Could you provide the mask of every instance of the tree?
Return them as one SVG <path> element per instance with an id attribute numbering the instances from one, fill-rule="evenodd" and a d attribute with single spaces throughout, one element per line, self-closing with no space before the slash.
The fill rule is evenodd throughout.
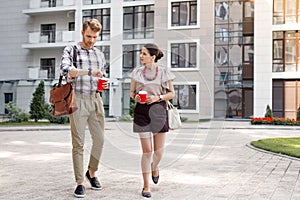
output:
<path id="1" fill-rule="evenodd" d="M 267 105 L 265 116 L 266 117 L 273 117 L 273 114 L 271 109 L 269 105 Z"/>
<path id="2" fill-rule="evenodd" d="M 41 80 L 38 86 L 33 94 L 33 98 L 30 105 L 30 118 L 35 120 L 36 123 L 39 119 L 43 119 L 44 118 L 46 113 L 44 96 L 45 92 L 44 89 L 44 82 L 45 81 Z"/>

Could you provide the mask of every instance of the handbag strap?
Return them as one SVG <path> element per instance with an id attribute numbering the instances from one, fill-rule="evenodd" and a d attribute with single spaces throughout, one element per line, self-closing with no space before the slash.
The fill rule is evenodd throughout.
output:
<path id="1" fill-rule="evenodd" d="M 73 48 L 73 64 L 76 69 L 77 67 L 77 61 L 76 63 L 77 59 L 77 54 L 75 45 L 71 48 Z M 58 83 L 58 86 L 61 86 L 63 75 L 60 75 Z M 67 80 L 67 77 L 66 78 Z"/>
<path id="2" fill-rule="evenodd" d="M 166 101 L 167 103 L 167 108 L 168 110 L 173 109 L 174 109 L 174 107 L 172 103 L 168 100 Z"/>

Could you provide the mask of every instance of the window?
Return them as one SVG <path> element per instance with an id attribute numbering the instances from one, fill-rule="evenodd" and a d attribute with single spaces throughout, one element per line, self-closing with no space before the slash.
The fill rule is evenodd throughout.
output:
<path id="1" fill-rule="evenodd" d="M 130 113 L 132 109 L 130 107 L 135 103 L 133 99 L 130 98 L 130 84 L 128 83 L 123 83 L 122 86 L 122 95 L 123 99 L 122 108 L 122 114 L 124 115 L 133 114 L 131 113 Z"/>
<path id="2" fill-rule="evenodd" d="M 244 8 L 243 17 L 244 21 L 246 19 L 251 19 L 251 21 L 254 17 L 254 1 L 250 1 L 250 0 L 248 2 L 244 2 Z"/>
<path id="3" fill-rule="evenodd" d="M 68 29 L 68 31 L 75 31 L 75 22 L 69 22 Z"/>
<path id="4" fill-rule="evenodd" d="M 102 31 L 101 31 L 99 36 L 99 40 L 109 40 L 110 38 L 110 10 L 109 8 L 105 8 L 103 9 L 98 9 L 84 10 L 83 13 L 83 21 L 89 20 L 93 18 L 98 19 L 102 25 Z"/>
<path id="5" fill-rule="evenodd" d="M 42 43 L 55 43 L 56 33 L 56 25 L 54 24 L 42 24 L 41 27 L 41 38 L 40 38 Z"/>
<path id="6" fill-rule="evenodd" d="M 299 31 L 274 31 L 273 34 L 273 72 L 294 72 L 298 71 L 299 67 L 300 59 L 300 48 Z"/>
<path id="7" fill-rule="evenodd" d="M 243 49 L 244 47 L 243 52 L 244 52 L 243 59 L 243 63 L 253 63 L 254 55 L 254 47 L 252 43 L 252 45 L 250 44 L 245 45 L 247 44 L 243 45 Z"/>
<path id="8" fill-rule="evenodd" d="M 300 87 L 299 80 L 289 79 L 290 80 L 274 79 L 273 82 L 273 87 L 272 94 L 273 92 L 272 105 L 273 115 L 277 117 L 282 117 L 294 119 L 297 117 L 297 110 L 299 106 L 300 100 Z"/>
<path id="9" fill-rule="evenodd" d="M 216 31 L 215 35 L 216 39 L 216 44 L 227 44 L 229 41 L 230 35 L 229 37 L 229 32 L 228 28 L 229 29 L 228 25 L 216 25 Z"/>
<path id="10" fill-rule="evenodd" d="M 228 83 L 229 77 L 231 77 L 230 74 L 230 72 L 220 72 L 219 85 L 227 85 Z"/>
<path id="11" fill-rule="evenodd" d="M 220 67 L 227 66 L 228 66 L 228 61 L 229 57 L 228 54 L 228 50 L 226 46 L 216 46 L 215 49 L 215 64 Z"/>
<path id="12" fill-rule="evenodd" d="M 6 104 L 13 101 L 13 93 L 4 93 L 4 103 Z M 8 111 L 5 107 L 5 114 L 8 114 Z"/>
<path id="13" fill-rule="evenodd" d="M 51 79 L 54 79 L 55 77 L 55 58 L 43 58 L 41 59 L 40 60 L 40 77 L 41 76 L 44 78 Z M 43 72 L 47 73 L 45 74 L 48 74 L 43 77 L 45 75 L 41 75 Z"/>
<path id="14" fill-rule="evenodd" d="M 196 42 L 176 43 L 175 42 L 170 44 L 171 54 L 171 68 L 196 68 L 197 66 L 197 57 L 199 57 L 197 51 L 197 44 Z"/>
<path id="15" fill-rule="evenodd" d="M 145 6 L 124 7 L 123 10 L 123 35 L 124 39 L 136 39 L 149 38 L 153 38 L 154 36 L 154 6 L 152 5 L 143 5 Z"/>
<path id="16" fill-rule="evenodd" d="M 229 7 L 227 2 L 221 2 L 217 4 L 216 5 L 215 14 L 217 19 L 224 21 L 224 20 L 228 20 L 229 12 Z"/>
<path id="17" fill-rule="evenodd" d="M 123 48 L 123 77 L 129 77 L 129 73 L 136 67 L 140 65 L 140 54 L 141 50 L 144 45 L 145 44 L 139 44 L 135 45 L 124 45 Z"/>
<path id="18" fill-rule="evenodd" d="M 41 7 L 56 7 L 56 0 L 41 0 Z"/>
<path id="19" fill-rule="evenodd" d="M 106 71 L 107 77 L 110 77 L 110 46 L 100 45 L 102 46 L 95 46 L 103 52 L 106 63 L 105 69 Z"/>
<path id="20" fill-rule="evenodd" d="M 197 110 L 196 104 L 197 100 L 197 85 L 195 84 L 190 84 L 192 85 L 186 84 L 176 84 L 174 83 L 175 98 L 172 101 L 173 105 L 182 110 Z"/>
<path id="21" fill-rule="evenodd" d="M 300 21 L 300 4 L 298 0 L 273 0 L 273 25 L 280 24 L 299 23 Z"/>
<path id="22" fill-rule="evenodd" d="M 83 0 L 83 5 L 87 5 L 100 4 L 110 3 L 112 1 L 110 0 Z"/>
<path id="23" fill-rule="evenodd" d="M 200 8 L 200 7 L 196 5 L 198 4 L 199 0 L 187 1 L 178 1 L 173 0 L 169 1 L 169 13 L 170 19 L 171 19 L 169 24 L 170 28 L 179 27 L 190 27 L 197 26 L 198 24 Z"/>

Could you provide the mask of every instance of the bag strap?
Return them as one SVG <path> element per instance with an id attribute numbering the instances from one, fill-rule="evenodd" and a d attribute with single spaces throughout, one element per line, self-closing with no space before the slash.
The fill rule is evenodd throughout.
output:
<path id="1" fill-rule="evenodd" d="M 77 54 L 75 45 L 71 48 L 73 48 L 73 64 L 76 69 L 77 67 Z M 58 83 L 58 86 L 61 86 L 63 75 L 60 75 Z M 67 80 L 67 77 L 66 78 Z"/>
<path id="2" fill-rule="evenodd" d="M 77 67 L 77 56 L 76 47 L 74 44 L 73 49 L 73 64 L 76 69 Z"/>
<path id="3" fill-rule="evenodd" d="M 166 101 L 167 103 L 167 108 L 168 110 L 173 109 L 174 109 L 174 107 L 172 103 L 168 100 Z"/>

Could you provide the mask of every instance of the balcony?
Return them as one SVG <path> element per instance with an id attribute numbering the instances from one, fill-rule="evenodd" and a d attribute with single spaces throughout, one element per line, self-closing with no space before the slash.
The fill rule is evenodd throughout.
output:
<path id="1" fill-rule="evenodd" d="M 46 70 L 40 70 L 40 67 L 38 66 L 29 66 L 28 69 L 28 79 L 31 80 L 44 79 L 48 79 L 48 71 Z"/>
<path id="2" fill-rule="evenodd" d="M 61 12 L 70 11 L 77 9 L 75 7 L 75 0 L 51 0 L 47 1 L 37 0 L 30 0 L 29 3 L 29 8 L 22 11 L 25 14 L 31 15 L 46 14 Z"/>
<path id="3" fill-rule="evenodd" d="M 45 69 L 45 66 L 41 67 L 42 66 L 28 66 L 27 69 L 28 69 L 27 80 L 52 80 L 59 77 L 59 71 L 60 73 L 59 66 L 47 66 Z"/>
<path id="4" fill-rule="evenodd" d="M 39 32 L 30 32 L 28 35 L 28 43 L 22 45 L 22 48 L 32 49 L 39 48 L 48 48 L 63 47 L 71 43 L 74 43 L 75 33 L 76 32 L 72 31 L 62 30 L 64 31 L 60 31 L 48 32 L 47 34 Z"/>
<path id="5" fill-rule="evenodd" d="M 106 4 L 111 3 L 111 0 L 83 0 L 83 5 L 93 5 Z"/>

